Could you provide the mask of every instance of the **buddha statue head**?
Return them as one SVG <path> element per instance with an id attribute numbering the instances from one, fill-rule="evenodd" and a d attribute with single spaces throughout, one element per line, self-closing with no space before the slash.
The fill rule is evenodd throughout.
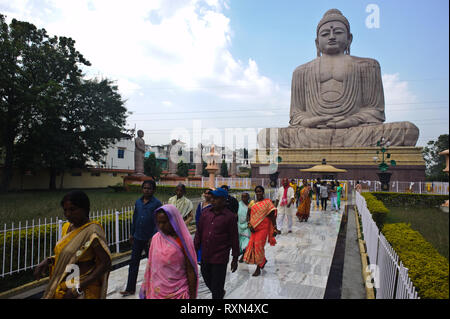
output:
<path id="1" fill-rule="evenodd" d="M 350 55 L 350 47 L 352 40 L 352 35 L 350 32 L 350 26 L 348 21 L 338 9 L 329 9 L 324 15 L 318 24 L 316 31 L 317 36 L 315 41 L 317 50 L 317 56 L 319 57 L 323 54 L 330 55 L 345 54 Z"/>

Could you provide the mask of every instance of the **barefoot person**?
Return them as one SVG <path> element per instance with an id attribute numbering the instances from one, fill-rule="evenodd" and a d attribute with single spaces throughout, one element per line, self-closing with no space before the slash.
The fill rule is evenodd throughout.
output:
<path id="1" fill-rule="evenodd" d="M 193 209 L 193 205 L 192 201 L 188 199 L 185 195 L 186 195 L 186 189 L 185 185 L 180 183 L 177 186 L 175 190 L 176 195 L 168 199 L 168 203 L 174 205 L 180 213 L 191 234 L 195 232 L 195 218 Z"/>
<path id="2" fill-rule="evenodd" d="M 295 215 L 296 208 L 294 204 L 295 202 L 295 195 L 294 190 L 289 184 L 289 180 L 286 178 L 282 178 L 282 186 L 278 189 L 277 193 L 277 197 L 275 203 L 276 208 L 277 206 L 277 215 L 278 215 L 277 219 L 278 231 L 277 229 L 278 234 L 281 234 L 285 217 L 286 217 L 288 223 L 287 227 L 288 233 L 292 233 L 293 217 L 294 213 Z"/>
<path id="3" fill-rule="evenodd" d="M 264 247 L 267 240 L 273 247 L 276 243 L 275 237 L 276 235 L 276 208 L 270 199 L 264 198 L 264 188 L 260 186 L 255 187 L 256 201 L 250 208 L 250 220 L 248 224 L 249 228 L 252 233 L 246 250 L 244 256 L 244 262 L 251 264 L 255 264 L 258 266 L 252 276 L 259 276 L 267 261 L 265 257 L 265 252 Z"/>
<path id="4" fill-rule="evenodd" d="M 341 200 L 343 189 L 343 188 L 340 183 L 336 180 L 335 182 L 336 186 L 337 198 L 337 202 L 338 210 L 340 211 L 341 204 Z"/>
<path id="5" fill-rule="evenodd" d="M 142 190 L 143 196 L 136 201 L 132 220 L 130 242 L 132 246 L 132 251 L 127 283 L 126 290 L 120 292 L 123 297 L 135 294 L 136 284 L 139 268 L 140 261 L 142 257 L 142 251 L 147 256 L 151 239 L 156 232 L 154 213 L 156 209 L 162 205 L 160 201 L 154 196 L 156 189 L 156 183 L 152 180 L 147 180 L 142 183 Z"/>
<path id="6" fill-rule="evenodd" d="M 50 270 L 50 279 L 42 299 L 106 299 L 108 279 L 111 265 L 111 255 L 106 242 L 104 230 L 100 224 L 89 219 L 90 203 L 88 196 L 83 191 L 72 191 L 65 195 L 61 202 L 67 222 L 62 226 L 62 236 L 54 248 L 55 255 L 47 258 L 38 265 L 34 273 L 37 280 L 48 270 Z M 78 269 L 80 277 L 74 277 L 75 281 L 70 280 L 69 274 Z"/>
<path id="7" fill-rule="evenodd" d="M 153 236 L 148 256 L 149 256 L 140 293 L 140 299 L 195 299 L 197 295 L 198 283 L 198 273 L 196 255 L 192 238 L 186 225 L 181 215 L 175 206 L 169 204 L 163 206 L 156 211 L 156 223 L 158 232 Z"/>
<path id="8" fill-rule="evenodd" d="M 229 261 L 230 249 L 232 253 L 231 271 L 235 272 L 238 266 L 239 248 L 239 239 L 237 221 L 237 215 L 229 210 L 226 206 L 227 204 L 228 193 L 223 187 L 212 191 L 213 198 L 212 207 L 208 207 L 203 210 L 200 219 L 194 239 L 195 249 L 202 248 L 201 267 L 201 273 L 206 285 L 212 293 L 212 299 L 223 299 L 225 292 L 224 288 L 225 282 L 227 265 Z"/>
<path id="9" fill-rule="evenodd" d="M 212 206 L 212 189 L 208 188 L 209 189 L 206 189 L 202 196 L 203 200 L 198 204 L 195 216 L 195 225 L 198 225 L 203 209 L 207 207 Z M 201 247 L 196 251 L 197 253 L 197 260 L 199 264 L 201 261 Z"/>
<path id="10" fill-rule="evenodd" d="M 307 180 L 303 180 L 303 187 L 300 194 L 300 205 L 298 206 L 296 215 L 298 218 L 300 222 L 307 222 L 308 219 L 310 214 L 311 200 L 311 188 L 308 183 Z"/>
<path id="11" fill-rule="evenodd" d="M 238 262 L 243 262 L 243 257 L 250 238 L 251 233 L 248 227 L 248 208 L 250 197 L 248 193 L 244 192 L 241 196 L 241 201 L 239 202 L 238 219 L 239 241 L 240 248 L 240 252 L 242 256 Z"/>

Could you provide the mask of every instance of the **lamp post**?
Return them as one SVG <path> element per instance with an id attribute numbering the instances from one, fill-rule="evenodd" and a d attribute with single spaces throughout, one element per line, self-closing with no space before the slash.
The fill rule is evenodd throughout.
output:
<path id="1" fill-rule="evenodd" d="M 208 171 L 209 175 L 209 188 L 214 189 L 215 187 L 215 175 L 219 168 L 217 164 L 218 159 L 220 158 L 220 154 L 216 153 L 215 150 L 215 146 L 216 145 L 212 144 L 209 153 L 204 156 L 207 160 L 207 166 L 204 168 Z"/>
<path id="2" fill-rule="evenodd" d="M 392 173 L 387 172 L 389 166 L 386 162 L 391 158 L 391 154 L 387 152 L 391 142 L 383 137 L 382 136 L 381 140 L 377 141 L 377 146 L 380 149 L 376 151 L 377 156 L 373 157 L 375 163 L 381 162 L 378 167 L 381 172 L 377 173 L 378 176 L 381 183 L 381 191 L 389 191 L 389 184 Z M 391 166 L 396 166 L 396 161 L 391 159 L 390 162 Z M 381 160 L 379 157 L 381 154 Z"/>

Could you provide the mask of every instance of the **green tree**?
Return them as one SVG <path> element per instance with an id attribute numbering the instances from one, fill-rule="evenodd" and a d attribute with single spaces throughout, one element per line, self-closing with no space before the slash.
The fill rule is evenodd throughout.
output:
<path id="1" fill-rule="evenodd" d="M 181 177 L 187 177 L 189 172 L 189 168 L 188 163 L 185 163 L 181 160 L 177 165 L 177 170 L 176 174 Z"/>
<path id="2" fill-rule="evenodd" d="M 144 171 L 145 175 L 150 176 L 159 181 L 162 170 L 158 162 L 154 153 L 151 153 L 149 157 L 144 159 Z"/>
<path id="3" fill-rule="evenodd" d="M 14 20 L 8 25 L 5 21 L 5 17 L 0 14 L 0 146 L 5 150 L 4 169 L 0 190 L 7 191 L 12 177 L 13 167 L 17 166 L 23 170 L 45 168 L 50 171 L 49 188 L 55 188 L 56 173 L 72 167 L 83 167 L 89 159 L 98 163 L 104 155 L 106 147 L 116 139 L 122 138 L 126 132 L 124 128 L 126 117 L 126 110 L 124 103 L 112 82 L 108 80 L 83 80 L 81 66 L 91 65 L 75 48 L 75 41 L 65 37 L 49 37 L 44 29 L 38 29 L 30 23 Z"/>
<path id="4" fill-rule="evenodd" d="M 448 181 L 448 175 L 442 170 L 445 168 L 446 164 L 445 156 L 438 154 L 441 152 L 449 148 L 449 134 L 444 134 L 439 136 L 437 140 L 432 140 L 428 142 L 426 147 L 424 147 L 423 152 L 423 156 L 426 163 L 426 180 L 431 181 Z"/>
<path id="5" fill-rule="evenodd" d="M 206 169 L 207 165 L 206 161 L 203 161 L 202 168 L 202 176 L 207 177 L 209 177 L 209 173 Z"/>
<path id="6" fill-rule="evenodd" d="M 226 160 L 222 160 L 222 163 L 220 169 L 220 175 L 223 177 L 229 177 L 228 172 L 228 166 L 226 162 L 224 161 Z"/>
<path id="7" fill-rule="evenodd" d="M 33 163 L 34 167 L 48 169 L 50 174 L 49 189 L 55 189 L 56 173 L 75 167 L 84 167 L 88 161 L 99 162 L 106 154 L 106 149 L 111 143 L 120 138 L 129 137 L 124 131 L 126 109 L 116 87 L 108 80 L 82 80 L 79 84 L 68 89 L 68 97 L 59 106 L 50 108 L 45 112 L 41 112 L 43 119 L 41 125 L 34 125 L 29 129 L 30 133 L 25 139 L 18 139 L 16 144 L 18 149 L 17 158 L 24 160 L 34 159 L 28 163 Z"/>

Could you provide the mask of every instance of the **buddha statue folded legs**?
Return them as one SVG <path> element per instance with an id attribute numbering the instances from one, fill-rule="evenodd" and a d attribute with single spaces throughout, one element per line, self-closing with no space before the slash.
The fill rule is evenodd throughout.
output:
<path id="1" fill-rule="evenodd" d="M 325 148 L 348 147 L 376 147 L 379 140 L 383 137 L 390 142 L 390 146 L 415 146 L 419 135 L 419 131 L 416 125 L 410 122 L 391 122 L 393 123 L 373 124 L 369 124 L 355 127 L 339 129 L 332 129 L 326 128 L 322 129 L 299 127 L 275 128 L 268 128 L 259 132 L 258 137 L 258 142 L 260 147 L 268 147 L 275 137 L 277 141 L 278 148 Z M 274 130 L 271 136 L 270 130 Z"/>

